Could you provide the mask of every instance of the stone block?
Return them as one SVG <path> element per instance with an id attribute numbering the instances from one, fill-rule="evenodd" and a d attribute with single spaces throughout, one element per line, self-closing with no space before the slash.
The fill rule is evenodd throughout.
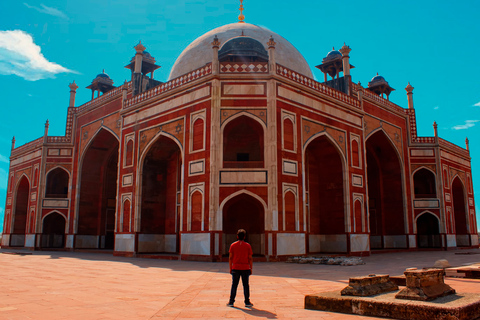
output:
<path id="1" fill-rule="evenodd" d="M 445 273 L 443 269 L 418 269 L 416 270 L 406 270 L 404 273 L 406 277 L 406 288 L 402 289 L 395 297 L 399 299 L 429 301 L 441 297 L 455 293 L 455 290 L 448 285 L 444 283 L 444 275 Z"/>
<path id="2" fill-rule="evenodd" d="M 451 266 L 448 261 L 448 260 L 445 259 L 441 259 L 436 261 L 435 262 L 433 266 L 435 268 L 446 268 L 451 267 Z"/>
<path id="3" fill-rule="evenodd" d="M 341 291 L 341 295 L 358 296 L 370 296 L 382 293 L 398 290 L 398 286 L 391 281 L 388 275 L 370 275 L 366 276 L 358 277 L 353 277 L 349 279 L 349 285 Z"/>

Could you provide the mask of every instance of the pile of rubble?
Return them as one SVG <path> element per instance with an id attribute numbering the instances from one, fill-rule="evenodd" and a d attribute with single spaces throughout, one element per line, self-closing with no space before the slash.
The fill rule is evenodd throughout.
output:
<path id="1" fill-rule="evenodd" d="M 294 263 L 307 264 L 305 263 L 316 264 L 336 265 L 349 266 L 362 265 L 366 263 L 359 257 L 347 257 L 343 256 L 335 257 L 324 256 L 318 257 L 307 257 L 297 256 L 295 257 L 290 257 L 286 262 L 290 263 Z"/>

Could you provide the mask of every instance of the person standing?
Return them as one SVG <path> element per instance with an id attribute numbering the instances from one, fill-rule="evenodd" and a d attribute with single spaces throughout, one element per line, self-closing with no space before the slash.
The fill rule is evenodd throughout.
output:
<path id="1" fill-rule="evenodd" d="M 232 276 L 232 283 L 229 301 L 226 306 L 233 307 L 240 278 L 241 278 L 244 290 L 244 297 L 245 307 L 253 307 L 253 305 L 250 301 L 249 277 L 252 273 L 253 261 L 252 257 L 253 253 L 252 249 L 249 243 L 245 242 L 246 231 L 243 229 L 239 229 L 237 233 L 237 241 L 231 244 L 229 251 L 229 263 L 230 273 Z"/>

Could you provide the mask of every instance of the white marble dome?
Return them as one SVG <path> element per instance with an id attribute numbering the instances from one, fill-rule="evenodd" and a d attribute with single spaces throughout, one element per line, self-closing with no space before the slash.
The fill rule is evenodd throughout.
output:
<path id="1" fill-rule="evenodd" d="M 306 61 L 299 51 L 289 42 L 279 35 L 265 28 L 246 23 L 232 23 L 212 30 L 199 37 L 188 46 L 184 50 L 177 59 L 171 70 L 169 78 L 170 80 L 199 68 L 212 61 L 213 52 L 211 44 L 216 34 L 220 43 L 220 49 L 228 40 L 242 35 L 242 31 L 245 36 L 255 39 L 264 45 L 265 49 L 268 50 L 267 43 L 272 35 L 276 43 L 275 52 L 275 59 L 277 63 L 295 71 L 308 77 L 313 78 L 312 72 Z"/>

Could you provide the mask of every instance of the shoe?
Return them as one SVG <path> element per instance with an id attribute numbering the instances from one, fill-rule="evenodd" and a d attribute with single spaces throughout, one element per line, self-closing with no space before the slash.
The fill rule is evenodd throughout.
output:
<path id="1" fill-rule="evenodd" d="M 249 308 L 253 307 L 253 304 L 250 302 L 246 303 L 245 302 L 245 307 Z"/>
<path id="2" fill-rule="evenodd" d="M 234 305 L 234 303 L 233 302 L 229 302 L 225 305 L 228 307 L 233 307 Z"/>

